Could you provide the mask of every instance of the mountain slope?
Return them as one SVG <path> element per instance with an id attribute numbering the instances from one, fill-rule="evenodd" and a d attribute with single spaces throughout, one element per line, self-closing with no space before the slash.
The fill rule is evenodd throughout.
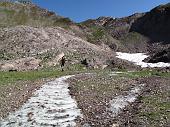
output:
<path id="1" fill-rule="evenodd" d="M 0 50 L 2 55 L 1 60 L 10 60 L 28 57 L 34 57 L 38 59 L 40 59 L 46 62 L 47 61 L 51 61 L 55 59 L 59 54 L 64 53 L 67 58 L 70 62 L 68 63 L 81 63 L 79 62 L 87 57 L 90 61 L 91 59 L 91 64 L 100 65 L 101 65 L 106 62 L 109 58 L 114 56 L 111 50 L 107 50 L 103 49 L 102 48 L 83 40 L 80 38 L 75 36 L 75 34 L 67 31 L 59 27 L 51 28 L 37 28 L 26 26 L 19 26 L 15 27 L 7 28 L 0 29 Z"/>
<path id="2" fill-rule="evenodd" d="M 88 20 L 84 22 L 81 23 L 82 26 L 86 26 L 84 28 L 88 30 L 95 26 L 96 27 L 102 29 L 109 36 L 104 36 L 106 37 L 110 36 L 115 39 L 117 40 L 115 41 L 111 40 L 110 42 L 116 42 L 113 44 L 116 44 L 118 51 L 131 52 L 146 52 L 155 53 L 159 51 L 161 49 L 165 49 L 169 47 L 170 41 L 170 24 L 169 26 L 170 18 L 170 2 L 169 4 L 161 5 L 153 9 L 149 12 L 145 13 L 137 13 L 133 15 L 127 17 L 121 18 L 101 17 L 97 19 L 92 20 Z M 107 44 L 107 41 L 101 41 Z M 112 49 L 115 50 L 115 48 Z"/>
<path id="3" fill-rule="evenodd" d="M 107 64 L 116 65 L 124 64 L 116 59 L 115 58 L 115 51 L 126 52 L 148 52 L 157 53 L 160 49 L 164 50 L 165 48 L 169 47 L 169 40 L 168 42 L 169 34 L 169 28 L 168 24 L 169 18 L 169 4 L 157 7 L 150 12 L 141 14 L 137 13 L 128 17 L 120 18 L 101 17 L 97 19 L 92 20 L 88 20 L 84 22 L 80 23 L 73 23 L 70 19 L 59 16 L 54 13 L 44 9 L 32 4 L 28 5 L 20 4 L 16 3 L 0 2 L 0 47 L 0 61 L 7 61 L 19 59 L 27 57 L 32 60 L 34 58 L 39 59 L 43 61 L 48 64 L 51 60 L 53 62 L 58 58 L 56 58 L 60 53 L 64 53 L 72 63 L 79 63 L 87 58 L 89 63 L 94 67 L 99 65 L 100 66 Z M 156 39 L 153 37 L 157 37 L 158 43 L 152 43 Z M 161 17 L 159 23 L 157 20 L 160 15 Z M 163 39 L 161 43 L 159 41 L 159 39 Z M 153 27 L 153 23 L 154 25 L 157 27 Z M 126 61 L 124 65 L 127 65 Z M 155 21 L 158 25 L 154 23 Z"/>
<path id="4" fill-rule="evenodd" d="M 54 12 L 51 12 L 45 9 L 43 9 L 37 6 L 32 4 L 30 6 L 29 4 L 27 5 L 15 3 L 4 2 L 0 2 L 0 27 L 7 27 L 21 25 L 38 26 L 58 26 L 67 27 L 71 24 L 72 24 L 71 20 L 68 19 L 55 14 Z"/>
<path id="5" fill-rule="evenodd" d="M 81 23 L 81 24 L 87 33 L 93 33 L 93 29 L 94 27 L 100 30 L 104 31 L 104 35 L 97 40 L 97 41 L 102 42 L 108 45 L 114 50 L 128 52 L 147 52 L 147 44 L 148 38 L 136 32 L 129 32 L 129 29 L 130 31 L 132 25 L 136 20 L 146 14 L 141 14 L 137 13 L 128 17 L 120 18 L 116 18 L 116 19 L 109 17 L 101 17 L 97 19 L 93 20 L 88 20 L 84 22 Z M 94 40 L 94 39 L 91 41 L 90 39 L 89 42 L 95 41 Z"/>

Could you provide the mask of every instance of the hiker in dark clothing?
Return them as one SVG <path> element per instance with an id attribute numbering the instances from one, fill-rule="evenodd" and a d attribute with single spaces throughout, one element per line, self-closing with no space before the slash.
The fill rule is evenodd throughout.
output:
<path id="1" fill-rule="evenodd" d="M 60 62 L 61 66 L 63 72 L 64 71 L 63 66 L 64 68 L 65 62 L 66 61 L 64 55 L 61 60 L 61 64 Z"/>
<path id="2" fill-rule="evenodd" d="M 85 59 L 81 61 L 81 64 L 85 65 L 87 68 L 89 66 L 86 58 Z"/>

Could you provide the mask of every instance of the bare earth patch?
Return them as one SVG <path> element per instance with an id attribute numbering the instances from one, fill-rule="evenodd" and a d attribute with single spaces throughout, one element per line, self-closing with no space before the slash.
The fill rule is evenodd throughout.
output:
<path id="1" fill-rule="evenodd" d="M 107 74 L 97 74 L 95 75 L 85 75 L 87 76 L 81 75 L 77 76 L 71 79 L 70 80 L 71 84 L 70 89 L 72 96 L 75 96 L 76 100 L 77 100 L 78 106 L 82 111 L 83 117 L 83 119 L 78 119 L 77 123 L 78 122 L 80 127 L 84 126 L 103 127 L 112 127 L 113 122 L 113 113 L 109 109 L 111 105 L 110 104 L 110 100 L 111 100 L 118 95 L 123 94 L 123 95 L 127 94 L 121 91 L 126 91 L 130 89 L 135 86 L 136 83 L 137 85 L 137 81 L 135 80 L 122 77 L 114 76 L 110 76 Z"/>

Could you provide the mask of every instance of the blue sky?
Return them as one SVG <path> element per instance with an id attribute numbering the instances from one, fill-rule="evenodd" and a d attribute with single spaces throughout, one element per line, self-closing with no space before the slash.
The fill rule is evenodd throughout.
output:
<path id="1" fill-rule="evenodd" d="M 89 19 L 93 18 L 92 19 L 102 16 L 121 17 L 128 16 L 133 14 L 137 12 L 144 12 L 148 11 L 157 6 L 161 4 L 164 4 L 170 2 L 170 0 L 33 0 L 33 2 L 44 8 L 49 9 L 47 10 L 53 11 L 62 16 L 67 17 L 76 22 L 80 22 Z"/>

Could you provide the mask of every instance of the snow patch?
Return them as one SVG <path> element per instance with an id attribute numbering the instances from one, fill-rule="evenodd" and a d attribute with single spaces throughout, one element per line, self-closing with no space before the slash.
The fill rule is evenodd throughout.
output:
<path id="1" fill-rule="evenodd" d="M 129 91 L 128 91 L 126 96 L 121 95 L 116 97 L 112 100 L 110 102 L 111 106 L 110 110 L 112 111 L 113 115 L 113 117 L 116 117 L 122 110 L 123 109 L 131 103 L 135 101 L 140 93 L 144 86 L 144 84 L 141 84 L 133 88 Z"/>
<path id="2" fill-rule="evenodd" d="M 132 62 L 137 65 L 141 66 L 142 68 L 149 67 L 153 68 L 154 67 L 170 67 L 170 63 L 158 62 L 160 63 L 147 63 L 142 61 L 147 58 L 148 57 L 150 57 L 144 53 L 128 53 L 116 52 L 117 56 L 115 57 L 122 59 Z"/>
<path id="3" fill-rule="evenodd" d="M 70 96 L 68 86 L 70 85 L 64 81 L 73 76 L 64 76 L 60 78 L 59 78 L 54 81 L 47 83 L 40 89 L 35 92 L 34 96 L 29 99 L 21 108 L 21 109 L 11 114 L 4 120 L 0 122 L 0 126 L 3 127 L 19 127 L 17 126 L 24 127 L 55 127 L 53 126 L 62 127 L 72 127 L 76 126 L 75 120 L 78 116 L 82 117 L 80 110 L 81 109 L 78 109 L 76 101 Z"/>

